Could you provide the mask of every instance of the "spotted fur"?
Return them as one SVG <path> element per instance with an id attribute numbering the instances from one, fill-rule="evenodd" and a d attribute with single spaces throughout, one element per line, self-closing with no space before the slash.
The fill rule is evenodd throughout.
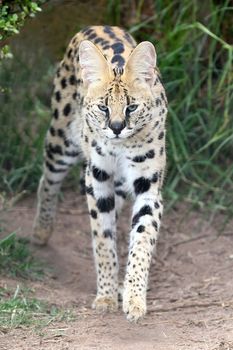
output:
<path id="1" fill-rule="evenodd" d="M 53 118 L 46 137 L 44 169 L 38 191 L 38 206 L 33 238 L 38 244 L 46 244 L 53 230 L 58 192 L 62 182 L 72 165 L 85 159 L 85 184 L 82 180 L 82 186 L 86 192 L 90 217 L 97 278 L 97 295 L 93 305 L 97 310 L 116 310 L 118 303 L 118 262 L 116 248 L 116 220 L 126 198 L 130 196 L 133 200 L 129 253 L 123 292 L 123 309 L 129 320 L 137 320 L 146 313 L 146 295 L 148 276 L 152 253 L 158 237 L 163 207 L 161 192 L 165 166 L 165 121 L 167 110 L 166 95 L 156 67 L 156 54 L 153 45 L 147 41 L 137 45 L 134 39 L 125 31 L 117 27 L 100 26 L 86 28 L 73 37 L 56 72 L 52 102 Z"/>

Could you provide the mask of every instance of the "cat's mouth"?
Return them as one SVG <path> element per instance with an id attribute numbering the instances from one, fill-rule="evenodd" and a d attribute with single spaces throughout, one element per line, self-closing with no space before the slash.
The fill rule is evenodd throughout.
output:
<path id="1" fill-rule="evenodd" d="M 113 142 L 118 143 L 123 141 L 128 138 L 126 137 L 128 136 L 115 135 L 117 136 L 111 137 L 106 137 Z"/>
<path id="2" fill-rule="evenodd" d="M 125 128 L 120 132 L 116 134 L 112 130 L 108 128 L 109 129 L 105 129 L 104 132 L 105 137 L 109 140 L 117 142 L 123 141 L 129 138 L 133 133 L 133 129 L 131 128 Z"/>

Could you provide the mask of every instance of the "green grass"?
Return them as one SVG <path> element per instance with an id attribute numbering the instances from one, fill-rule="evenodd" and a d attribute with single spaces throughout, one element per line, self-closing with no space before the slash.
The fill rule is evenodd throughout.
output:
<path id="1" fill-rule="evenodd" d="M 29 240 L 27 239 L 17 237 L 16 233 L 12 233 L 0 240 L 0 275 L 10 277 L 16 278 L 20 284 L 16 286 L 15 290 L 2 283 L 0 287 L 0 331 L 6 332 L 13 328 L 24 327 L 29 327 L 39 331 L 42 336 L 46 328 L 50 323 L 64 321 L 68 322 L 74 320 L 74 316 L 72 312 L 69 308 L 64 309 L 54 304 L 50 304 L 46 301 L 37 299 L 34 295 L 34 290 L 28 288 L 25 284 L 28 284 L 28 280 L 42 280 L 44 277 L 44 273 L 45 265 L 34 257 L 33 256 L 29 246 Z"/>
<path id="2" fill-rule="evenodd" d="M 232 39 L 232 28 L 230 18 L 233 12 L 233 7 L 230 7 L 230 1 L 208 1 L 203 8 L 198 1 L 155 1 L 155 15 L 130 27 L 130 32 L 141 40 L 150 40 L 155 44 L 158 54 L 158 63 L 163 76 L 169 102 L 167 149 L 168 153 L 168 165 L 166 189 L 166 196 L 170 206 L 182 198 L 202 208 L 207 206 L 214 211 L 232 212 L 233 165 L 232 161 L 233 139 L 233 119 L 232 115 L 233 103 L 233 46 L 226 41 Z"/>
<path id="3" fill-rule="evenodd" d="M 33 295 L 33 291 L 25 288 L 21 288 L 18 284 L 16 288 L 13 292 L 10 288 L 0 288 L 0 330 L 8 330 L 13 328 L 24 327 L 33 327 L 40 330 L 44 328 L 53 322 L 66 321 L 70 321 L 74 319 L 74 316 L 70 310 L 64 310 L 60 308 L 55 305 L 50 305 L 46 302 L 41 300 L 36 299 Z"/>
<path id="4" fill-rule="evenodd" d="M 42 279 L 44 274 L 44 267 L 42 263 L 35 258 L 33 256 L 29 248 L 29 240 L 24 238 L 17 237 L 15 233 L 11 233 L 4 238 L 0 240 L 0 275 L 7 275 L 13 277 L 19 277 L 27 279 Z"/>
<path id="5" fill-rule="evenodd" d="M 229 43 L 233 35 L 231 21 L 233 9 L 229 0 L 220 1 L 212 0 L 203 3 L 199 1 L 158 0 L 154 2 L 154 11 L 149 15 L 143 15 L 143 1 L 139 1 L 133 26 L 124 22 L 127 10 L 122 10 L 124 2 L 119 0 L 107 1 L 105 23 L 125 26 L 139 40 L 150 40 L 155 44 L 158 56 L 158 64 L 162 74 L 169 101 L 169 112 L 167 126 L 168 132 L 167 141 L 168 167 L 165 194 L 168 208 L 174 205 L 177 201 L 184 200 L 199 207 L 232 214 L 233 165 L 232 160 L 233 138 L 233 119 L 232 115 L 233 105 L 233 82 L 232 69 L 233 47 Z M 43 140 L 50 118 L 49 103 L 54 65 L 47 61 L 42 51 L 38 56 L 17 51 L 14 59 L 1 65 L 0 70 L 0 81 L 5 90 L 0 97 L 1 108 L 0 113 L 0 179 L 0 190 L 6 193 L 14 193 L 24 190 L 35 191 L 41 172 Z M 75 176 L 73 171 L 70 181 L 74 183 Z"/>

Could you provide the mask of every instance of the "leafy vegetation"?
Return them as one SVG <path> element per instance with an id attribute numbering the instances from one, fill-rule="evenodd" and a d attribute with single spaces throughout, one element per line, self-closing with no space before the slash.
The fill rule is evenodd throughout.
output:
<path id="1" fill-rule="evenodd" d="M 25 288 L 21 288 L 18 284 L 14 291 L 6 287 L 0 289 L 0 328 L 3 329 L 8 330 L 12 328 L 25 327 L 32 326 L 40 329 L 47 326 L 51 323 L 57 321 L 71 321 L 74 317 L 70 310 L 65 310 L 61 309 L 54 305 L 50 305 L 43 301 L 36 299 L 33 295 L 33 291 Z"/>
<path id="2" fill-rule="evenodd" d="M 20 57 L 16 55 L 15 59 L 4 61 L 0 70 L 0 78 L 4 91 L 0 96 L 1 105 L 0 116 L 1 129 L 0 132 L 1 137 L 0 148 L 0 167 L 1 189 L 8 193 L 18 192 L 24 189 L 30 190 L 36 188 L 36 184 L 40 175 L 43 152 L 43 145 L 45 133 L 50 119 L 49 96 L 51 93 L 51 80 L 53 73 L 51 66 L 48 60 L 42 59 L 42 53 L 38 55 L 41 59 L 36 62 L 36 69 L 34 69 L 35 61 L 35 56 L 31 55 L 30 61 L 26 63 L 27 57 L 24 55 Z"/>
<path id="3" fill-rule="evenodd" d="M 27 0 L 16 0 L 12 1 L 6 0 L 2 0 L 0 3 L 0 41 L 5 41 L 9 37 L 15 34 L 18 34 L 20 29 L 23 25 L 27 17 L 34 17 L 37 12 L 41 11 L 39 5 L 45 1 L 41 0 L 37 1 Z M 10 49 L 8 45 L 4 45 L 0 52 L 0 58 L 7 57 L 11 57 Z"/>
<path id="4" fill-rule="evenodd" d="M 169 194 L 175 199 L 183 186 L 188 200 L 200 204 L 202 208 L 207 200 L 214 209 L 228 210 L 232 199 L 228 191 L 232 188 L 233 172 L 233 166 L 230 162 L 233 139 L 233 121 L 230 117 L 232 106 L 232 57 L 233 47 L 227 44 L 221 37 L 221 27 L 227 7 L 216 7 L 212 14 L 208 14 L 208 27 L 200 23 L 197 18 L 191 23 L 184 23 L 185 15 L 189 9 L 187 3 L 187 7 L 183 12 L 183 22 L 180 26 L 177 22 L 174 27 L 176 28 L 171 36 L 169 35 L 163 49 L 170 46 L 172 40 L 179 43 L 168 56 L 164 51 L 161 56 L 161 68 L 164 72 L 164 77 L 167 82 L 168 94 L 170 98 L 170 104 L 168 125 L 169 129 L 168 137 L 169 147 L 169 168 L 168 172 Z M 173 79 L 168 79 L 171 74 Z"/>
<path id="5" fill-rule="evenodd" d="M 7 193 L 12 192 L 12 188 L 17 182 L 19 192 L 22 183 L 27 183 L 28 175 L 35 174 L 39 168 L 37 164 L 41 163 L 41 151 L 36 157 L 32 149 L 39 148 L 42 137 L 35 138 L 35 129 L 31 128 L 32 124 L 29 125 L 29 120 L 25 120 L 25 114 L 32 118 L 35 114 L 43 119 L 46 109 L 41 107 L 39 102 L 35 101 L 34 94 L 36 92 L 39 99 L 40 93 L 34 83 L 33 91 L 29 87 L 31 76 L 34 82 L 39 78 L 35 73 L 42 73 L 38 70 L 34 71 L 32 67 L 27 65 L 23 66 L 22 63 L 23 57 L 7 61 L 2 58 L 13 58 L 9 45 L 5 44 L 7 39 L 13 35 L 18 34 L 20 29 L 24 24 L 27 17 L 34 17 L 37 12 L 41 11 L 40 5 L 47 0 L 39 0 L 35 1 L 27 0 L 13 0 L 15 1 L 2 0 L 0 3 L 0 41 L 2 45 L 0 52 L 0 95 L 1 109 L 0 114 L 1 130 L 0 134 L 2 142 L 0 144 L 0 150 L 2 154 L 0 158 L 0 177 Z M 5 172 L 9 172 L 10 183 L 5 177 Z M 43 133 L 39 129 L 39 136 Z M 43 123 L 40 119 L 40 128 Z M 20 167 L 19 163 L 25 165 Z M 6 135 L 11 135 L 7 139 Z M 15 122 L 20 128 L 16 127 Z M 10 164 L 14 164 L 13 168 Z M 45 66 L 43 63 L 43 70 Z"/>
<path id="6" fill-rule="evenodd" d="M 158 56 L 158 64 L 161 70 L 169 101 L 168 132 L 168 169 L 165 189 L 168 208 L 177 201 L 183 199 L 200 207 L 208 206 L 214 214 L 218 209 L 229 214 L 232 208 L 233 166 L 232 162 L 233 130 L 232 110 L 233 106 L 232 92 L 233 83 L 232 68 L 233 48 L 231 44 L 232 36 L 231 16 L 233 8 L 229 0 L 220 1 L 208 0 L 201 7 L 199 1 L 158 0 L 154 1 L 140 1 L 136 8 L 126 11 L 124 6 L 131 6 L 120 0 L 107 1 L 104 23 L 125 26 L 139 40 L 150 40 L 155 44 Z M 42 49 L 34 53 L 18 53 L 15 60 L 5 62 L 0 69 L 0 79 L 4 90 L 0 97 L 1 108 L 0 113 L 0 166 L 1 190 L 7 193 L 14 193 L 26 189 L 30 191 L 35 190 L 41 173 L 43 140 L 50 118 L 49 104 L 54 66 L 45 56 Z M 127 18 L 126 14 L 132 14 L 133 18 Z"/>
<path id="7" fill-rule="evenodd" d="M 32 255 L 30 250 L 28 246 L 29 242 L 29 239 L 18 238 L 15 233 L 11 233 L 0 241 L 0 274 L 5 275 L 9 275 L 14 277 L 18 277 L 30 279 L 41 279 L 43 275 L 43 268 L 41 262 L 37 261 Z"/>

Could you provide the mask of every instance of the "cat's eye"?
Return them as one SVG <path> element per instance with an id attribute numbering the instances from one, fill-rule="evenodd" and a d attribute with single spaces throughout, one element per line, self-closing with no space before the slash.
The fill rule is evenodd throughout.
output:
<path id="1" fill-rule="evenodd" d="M 138 105 L 136 104 L 130 104 L 132 105 L 128 105 L 126 108 L 126 115 L 130 114 L 130 113 L 135 111 L 138 107 Z"/>
<path id="2" fill-rule="evenodd" d="M 98 108 L 102 111 L 106 113 L 107 113 L 109 109 L 108 108 L 107 106 L 103 105 L 98 105 Z"/>

